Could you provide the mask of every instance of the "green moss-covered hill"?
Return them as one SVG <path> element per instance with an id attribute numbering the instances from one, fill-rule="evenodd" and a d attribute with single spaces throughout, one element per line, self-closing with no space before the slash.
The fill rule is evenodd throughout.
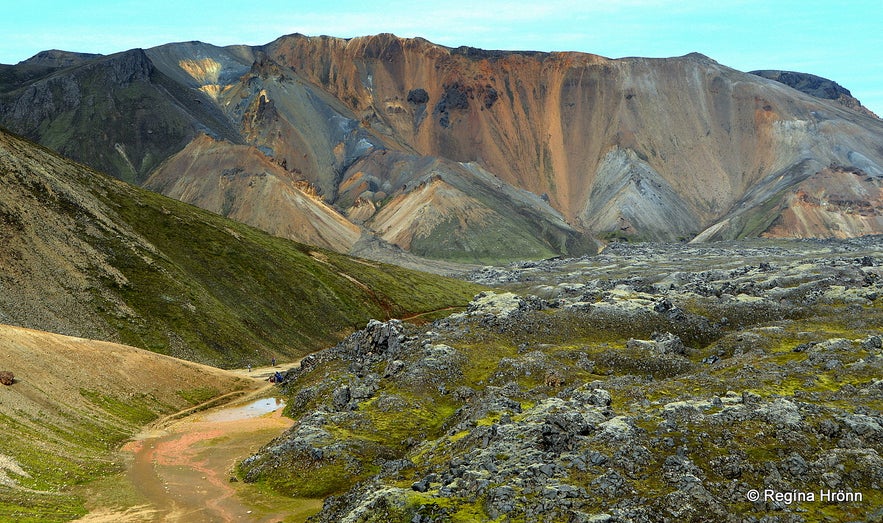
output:
<path id="1" fill-rule="evenodd" d="M 77 336 L 121 342 L 162 353 L 219 366 L 241 365 L 275 355 L 296 357 L 332 344 L 371 318 L 401 317 L 465 304 L 478 287 L 453 280 L 356 259 L 280 239 L 232 221 L 108 177 L 6 132 L 0 134 L 0 322 Z"/>
<path id="2" fill-rule="evenodd" d="M 448 522 L 490 521 L 503 523 L 599 521 L 660 522 L 755 522 L 880 521 L 883 516 L 883 379 L 881 238 L 842 242 L 790 242 L 704 246 L 612 245 L 599 256 L 486 269 L 472 276 L 482 281 L 545 294 L 545 298 L 511 293 L 483 293 L 463 312 L 421 327 L 396 322 L 372 323 L 334 348 L 311 356 L 285 378 L 293 427 L 238 466 L 240 476 L 290 495 L 325 498 L 315 523 Z M 797 499 L 794 492 L 813 493 L 814 499 Z M 830 491 L 841 496 L 831 503 Z"/>

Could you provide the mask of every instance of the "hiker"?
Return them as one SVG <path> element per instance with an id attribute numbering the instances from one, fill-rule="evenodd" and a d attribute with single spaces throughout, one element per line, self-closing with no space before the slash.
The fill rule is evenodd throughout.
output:
<path id="1" fill-rule="evenodd" d="M 272 361 L 272 366 L 275 367 L 276 365 L 276 359 L 274 356 L 271 361 Z"/>

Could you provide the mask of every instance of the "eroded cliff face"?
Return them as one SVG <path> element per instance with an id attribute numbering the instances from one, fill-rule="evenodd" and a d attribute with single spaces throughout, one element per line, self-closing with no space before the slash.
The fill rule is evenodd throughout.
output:
<path id="1" fill-rule="evenodd" d="M 262 229 L 275 235 L 342 252 L 348 252 L 362 235 L 360 229 L 328 205 L 304 182 L 253 147 L 218 140 L 202 135 L 162 165 L 145 183 L 146 188 Z"/>
<path id="2" fill-rule="evenodd" d="M 113 70 L 120 57 L 85 58 L 60 73 L 28 84 L 20 75 L 18 91 L 3 85 L 0 115 L 18 130 L 62 151 L 77 149 L 80 159 L 124 178 L 140 180 L 153 172 L 157 190 L 231 215 L 271 231 L 342 250 L 351 244 L 354 231 L 413 249 L 424 238 L 425 256 L 452 256 L 435 248 L 449 240 L 474 253 L 493 243 L 524 246 L 522 257 L 593 252 L 593 237 L 638 240 L 705 240 L 760 236 L 834 236 L 883 232 L 877 220 L 855 220 L 853 208 L 832 206 L 801 220 L 794 213 L 830 179 L 824 169 L 859 170 L 864 182 L 838 187 L 839 201 L 868 201 L 883 184 L 883 121 L 830 100 L 819 99 L 775 81 L 730 69 L 698 53 L 671 59 L 630 58 L 613 60 L 591 54 L 488 51 L 438 46 L 422 39 L 405 39 L 385 34 L 351 39 L 290 35 L 260 47 L 217 47 L 197 42 L 171 44 L 131 54 L 144 71 L 129 82 L 104 82 L 114 101 L 149 92 L 149 100 L 128 116 L 120 103 L 90 115 L 86 70 Z M 183 161 L 222 147 L 230 164 L 259 161 L 272 165 L 273 179 L 306 185 L 339 214 L 330 221 L 314 217 L 291 224 L 266 222 L 281 203 L 290 193 L 273 185 L 260 195 L 246 184 L 205 184 L 205 179 L 219 180 L 231 166 L 212 161 Z M 491 261 L 520 257 L 510 249 L 497 248 L 471 261 Z M 93 137 L 80 126 L 105 120 L 114 122 Z M 250 202 L 251 212 L 225 210 L 222 201 Z M 487 235 L 490 215 L 503 234 L 494 243 Z M 24 111 L 31 94 L 45 97 L 34 112 Z M 186 147 L 184 156 L 157 169 L 157 164 Z M 441 219 L 462 212 L 474 219 Z"/>
<path id="3" fill-rule="evenodd" d="M 814 238 L 828 236 L 847 238 L 877 233 L 883 226 L 883 190 L 879 181 L 880 172 L 875 176 L 856 168 L 847 168 L 832 166 L 820 171 L 797 186 L 783 200 L 782 210 L 776 221 L 764 232 L 762 236 Z"/>
<path id="4" fill-rule="evenodd" d="M 299 68 L 261 50 L 248 70 L 241 69 L 241 62 L 223 54 L 223 50 L 200 54 L 212 58 L 189 59 L 165 49 L 160 66 L 169 77 L 185 79 L 212 99 L 238 127 L 242 139 L 253 146 L 248 155 L 264 156 L 273 167 L 273 180 L 290 179 L 316 190 L 316 203 L 333 205 L 351 221 L 346 228 L 341 215 L 320 214 L 276 193 L 242 195 L 234 185 L 209 183 L 234 165 L 248 148 L 196 139 L 148 180 L 148 187 L 221 213 L 223 201 L 253 201 L 248 214 L 234 210 L 230 216 L 290 238 L 351 252 L 360 228 L 363 236 L 378 238 L 423 256 L 467 262 L 489 262 L 595 252 L 596 242 L 568 224 L 563 216 L 537 195 L 517 188 L 492 175 L 443 156 L 419 153 L 403 138 L 343 103 L 338 96 L 301 74 Z M 210 163 L 204 158 L 223 147 L 227 169 L 216 159 Z M 417 191 L 428 185 L 442 190 Z M 192 187 L 200 179 L 198 192 Z"/>
<path id="5" fill-rule="evenodd" d="M 823 166 L 833 163 L 852 166 L 849 156 L 863 155 L 875 166 L 881 165 L 881 150 L 870 143 L 857 143 L 853 138 L 869 133 L 879 137 L 883 129 L 880 123 L 750 74 L 735 71 L 698 54 L 672 59 L 608 59 L 590 54 L 490 52 L 467 48 L 449 49 L 421 40 L 382 35 L 348 40 L 295 36 L 284 37 L 269 45 L 267 54 L 342 101 L 374 132 L 417 153 L 477 163 L 510 184 L 543 195 L 572 223 L 595 233 L 626 231 L 636 236 L 655 239 L 690 237 L 732 211 L 746 192 L 767 177 L 787 170 L 810 157 Z M 623 186 L 611 193 L 610 186 Z"/>

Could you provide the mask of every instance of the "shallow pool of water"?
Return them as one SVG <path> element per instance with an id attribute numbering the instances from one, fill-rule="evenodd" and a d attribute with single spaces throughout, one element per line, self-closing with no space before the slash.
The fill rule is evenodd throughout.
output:
<path id="1" fill-rule="evenodd" d="M 239 407 L 227 408 L 209 414 L 204 417 L 204 421 L 213 422 L 233 421 L 258 417 L 277 410 L 285 406 L 285 402 L 279 398 L 264 398 Z"/>
<path id="2" fill-rule="evenodd" d="M 322 499 L 295 499 L 262 491 L 260 487 L 242 482 L 231 482 L 229 478 L 235 475 L 235 465 L 290 427 L 293 422 L 279 413 L 286 403 L 279 398 L 267 398 L 188 417 L 168 426 L 161 435 L 136 441 L 123 448 L 130 453 L 127 482 L 142 501 L 138 506 L 147 516 L 136 521 L 162 521 L 166 523 L 208 523 L 242 521 L 257 523 L 273 523 L 281 521 L 301 523 L 321 509 Z M 114 512 L 115 521 L 124 521 Z"/>

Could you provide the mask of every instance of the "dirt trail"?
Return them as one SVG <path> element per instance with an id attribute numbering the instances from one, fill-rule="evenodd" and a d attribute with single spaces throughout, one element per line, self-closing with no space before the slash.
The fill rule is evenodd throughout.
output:
<path id="1" fill-rule="evenodd" d="M 270 494 L 253 485 L 230 481 L 236 463 L 291 426 L 292 421 L 280 415 L 285 404 L 272 396 L 273 385 L 265 380 L 274 372 L 287 370 L 288 365 L 236 370 L 236 374 L 253 378 L 256 384 L 250 392 L 222 396 L 231 403 L 205 410 L 203 405 L 155 421 L 120 451 L 129 465 L 126 479 L 142 503 L 134 507 L 95 510 L 79 521 L 93 523 L 130 522 L 135 523 L 159 521 L 187 523 L 241 521 L 257 522 L 302 521 L 321 507 L 321 500 L 298 500 Z"/>
<path id="2" fill-rule="evenodd" d="M 441 312 L 454 311 L 454 310 L 463 309 L 463 307 L 457 306 L 451 306 L 442 308 L 404 316 L 400 318 L 402 321 L 406 321 Z"/>

